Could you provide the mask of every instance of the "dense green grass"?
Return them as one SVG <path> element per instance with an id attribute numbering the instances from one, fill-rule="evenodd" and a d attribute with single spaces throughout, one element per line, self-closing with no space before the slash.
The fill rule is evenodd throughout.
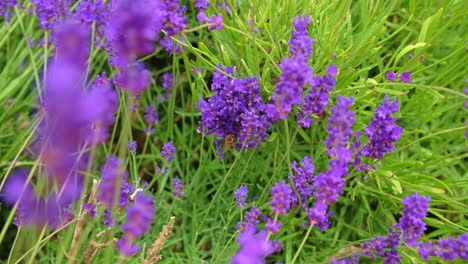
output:
<path id="1" fill-rule="evenodd" d="M 401 106 L 398 123 L 404 131 L 395 151 L 377 162 L 378 169 L 368 172 L 353 172 L 346 179 L 345 193 L 332 208 L 334 214 L 330 229 L 323 233 L 314 228 L 300 248 L 308 228 L 300 226 L 306 221 L 306 215 L 297 210 L 279 218 L 285 227 L 271 238 L 283 242 L 283 253 L 271 255 L 267 261 L 290 263 L 298 251 L 297 263 L 311 263 L 326 262 L 330 257 L 352 252 L 364 241 L 374 236 L 386 234 L 388 226 L 396 223 L 401 215 L 401 198 L 415 192 L 432 197 L 424 240 L 457 235 L 468 231 L 468 167 L 467 142 L 464 137 L 467 113 L 462 104 L 468 97 L 462 93 L 466 76 L 467 7 L 464 1 L 430 1 L 420 0 L 398 1 L 370 0 L 316 1 L 302 0 L 296 1 L 252 0 L 240 1 L 239 10 L 230 17 L 224 15 L 224 30 L 210 32 L 205 28 L 190 30 L 198 26 L 190 2 L 188 8 L 191 19 L 185 37 L 185 51 L 180 56 L 170 56 L 160 49 L 143 59 L 151 69 L 156 82 L 139 98 L 137 114 L 132 114 L 125 106 L 134 99 L 120 91 L 121 104 L 111 140 L 99 147 L 92 168 L 86 175 L 91 179 L 100 179 L 99 168 L 104 164 L 106 156 L 112 153 L 128 159 L 127 167 L 131 179 L 142 178 L 151 183 L 157 209 L 156 217 L 151 230 L 142 240 L 147 247 L 157 238 L 162 227 L 172 215 L 176 217 L 173 234 L 164 246 L 162 263 L 226 263 L 237 251 L 235 224 L 244 216 L 236 207 L 233 192 L 242 184 L 249 185 L 251 202 L 268 214 L 271 186 L 287 177 L 291 162 L 307 155 L 311 156 L 318 172 L 325 170 L 328 162 L 323 144 L 326 135 L 326 115 L 309 129 L 300 129 L 292 118 L 286 123 L 277 124 L 270 138 L 255 150 L 225 149 L 225 161 L 218 160 L 212 136 L 204 137 L 197 132 L 200 113 L 196 106 L 200 98 L 209 96 L 210 79 L 217 64 L 237 67 L 240 77 L 260 76 L 262 95 L 266 101 L 272 93 L 280 71 L 277 65 L 288 55 L 288 43 L 293 19 L 299 14 L 309 14 L 313 21 L 309 29 L 316 42 L 310 63 L 315 73 L 321 75 L 328 64 L 333 63 L 339 68 L 338 82 L 331 98 L 332 106 L 338 94 L 356 97 L 352 109 L 358 113 L 354 131 L 364 129 L 386 93 L 397 98 Z M 19 9 L 15 9 L 11 21 L 3 21 L 0 30 L 0 187 L 15 167 L 37 168 L 40 164 L 25 153 L 33 142 L 38 116 L 32 113 L 37 109 L 37 97 L 45 56 L 50 55 L 50 48 L 29 46 L 27 38 L 48 39 L 48 33 L 38 30 L 36 18 Z M 14 263 L 21 258 L 36 263 L 65 262 L 73 234 L 75 220 L 58 232 L 28 228 L 17 229 L 11 222 L 12 214 L 10 209 L 0 205 L 0 248 L 0 262 L 9 259 Z M 155 102 L 161 120 L 153 136 L 147 138 L 143 131 L 143 117 L 145 106 Z M 161 165 L 160 147 L 169 140 L 174 141 L 178 156 L 169 166 L 169 175 L 157 174 L 155 168 Z M 170 101 L 157 103 L 156 99 L 162 92 L 160 75 L 170 71 L 176 76 Z M 81 238 L 83 248 L 97 234 L 105 229 L 101 218 L 93 218 L 87 223 Z M 94 49 L 89 77 L 104 71 L 111 73 L 102 50 Z M 396 72 L 413 71 L 413 84 L 387 82 L 384 73 L 391 70 Z M 118 259 L 118 252 L 111 244 L 99 252 L 95 263 L 107 263 Z M 180 177 L 185 186 L 183 199 L 173 199 L 170 180 L 174 177 Z M 415 249 L 404 249 L 403 263 L 420 262 Z M 133 156 L 122 151 L 131 137 L 138 142 L 137 154 Z M 190 73 L 191 68 L 204 68 L 202 77 Z M 249 24 L 250 17 L 260 32 L 255 34 Z M 143 255 L 124 262 L 139 263 Z"/>

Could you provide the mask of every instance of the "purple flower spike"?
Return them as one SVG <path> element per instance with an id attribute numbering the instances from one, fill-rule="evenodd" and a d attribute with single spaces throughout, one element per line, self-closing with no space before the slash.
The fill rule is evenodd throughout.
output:
<path id="1" fill-rule="evenodd" d="M 139 245 L 133 244 L 135 239 L 142 235 L 150 229 L 151 223 L 154 219 L 155 207 L 153 201 L 153 196 L 149 195 L 145 195 L 140 191 L 136 195 L 134 204 L 128 207 L 127 208 L 126 222 L 122 224 L 122 229 L 124 233 L 124 237 L 117 241 L 116 245 L 122 255 L 127 256 L 131 256 L 137 253 L 139 249 Z"/>
<path id="2" fill-rule="evenodd" d="M 332 108 L 331 112 L 332 112 L 331 116 L 328 120 L 327 131 L 328 129 L 328 136 L 323 144 L 327 147 L 327 153 L 332 160 L 338 160 L 343 163 L 347 163 L 352 161 L 351 157 L 352 153 L 346 146 L 350 139 L 353 134 L 352 127 L 355 121 L 355 113 L 351 110 L 351 106 L 355 98 L 346 98 L 339 95 L 337 99 L 336 107 Z"/>
<path id="3" fill-rule="evenodd" d="M 468 233 L 464 233 L 458 237 L 455 245 L 455 249 L 459 257 L 460 258 L 464 260 L 468 260 Z"/>
<path id="4" fill-rule="evenodd" d="M 268 113 L 270 118 L 274 121 L 286 119 L 288 115 L 292 110 L 293 106 L 298 104 L 301 102 L 302 88 L 305 84 L 311 81 L 313 75 L 312 70 L 304 61 L 286 58 L 279 66 L 282 71 L 274 93 L 272 97 L 272 104 L 274 108 L 270 108 Z"/>
<path id="5" fill-rule="evenodd" d="M 291 167 L 293 171 L 292 180 L 293 178 L 294 185 L 300 196 L 302 202 L 301 205 L 305 209 L 308 198 L 312 195 L 313 189 L 313 184 L 312 186 L 314 176 L 314 172 L 315 168 L 310 157 L 305 156 L 302 161 L 302 166 L 298 167 L 297 165 L 297 161 L 293 161 Z"/>
<path id="6" fill-rule="evenodd" d="M 391 152 L 395 149 L 394 142 L 398 141 L 402 132 L 402 127 L 396 125 L 396 119 L 392 117 L 392 114 L 398 112 L 399 106 L 395 98 L 392 102 L 389 101 L 389 97 L 387 94 L 383 103 L 379 105 L 375 111 L 375 117 L 371 119 L 371 124 L 365 128 L 365 132 L 370 141 L 360 152 L 363 156 L 371 158 L 379 159 L 383 157 L 386 152 Z"/>
<path id="7" fill-rule="evenodd" d="M 135 155 L 137 147 L 137 142 L 132 140 L 131 139 L 128 143 L 128 150 L 134 155 Z"/>
<path id="8" fill-rule="evenodd" d="M 412 72 L 410 71 L 406 72 L 402 72 L 404 73 L 400 74 L 400 78 L 403 83 L 411 83 L 412 81 L 411 76 Z"/>
<path id="9" fill-rule="evenodd" d="M 209 7 L 210 1 L 208 0 L 196 0 L 195 4 L 195 8 L 198 9 L 205 10 Z"/>
<path id="10" fill-rule="evenodd" d="M 235 197 L 237 206 L 239 209 L 242 209 L 246 207 L 247 206 L 247 202 L 246 204 L 245 201 L 247 197 L 248 191 L 248 187 L 244 185 L 241 185 L 234 193 Z"/>
<path id="11" fill-rule="evenodd" d="M 170 142 L 165 143 L 162 148 L 161 153 L 162 157 L 167 161 L 165 162 L 171 162 L 175 157 L 174 155 L 176 151 L 176 149 L 172 141 L 168 141 Z"/>
<path id="12" fill-rule="evenodd" d="M 256 229 L 256 228 L 260 221 L 259 218 L 261 214 L 259 210 L 254 206 L 252 206 L 251 210 L 246 212 L 244 222 L 238 222 L 235 228 L 237 230 L 241 232 L 244 230 L 251 229 L 251 228 Z"/>
<path id="13" fill-rule="evenodd" d="M 454 260 L 458 255 L 456 249 L 456 242 L 454 238 L 450 237 L 446 239 L 441 239 L 439 240 L 437 245 L 438 251 L 438 256 L 445 260 Z"/>
<path id="14" fill-rule="evenodd" d="M 120 206 L 126 206 L 128 203 L 128 198 L 133 190 L 133 188 L 127 182 L 128 173 L 124 169 L 120 161 L 114 156 L 109 156 L 105 165 L 101 169 L 101 182 L 100 182 L 97 196 L 97 200 L 101 203 L 105 205 L 109 210 L 113 207 L 115 203 Z M 120 193 L 117 196 L 119 200 L 118 202 L 119 203 L 115 202 L 116 192 Z"/>
<path id="15" fill-rule="evenodd" d="M 399 227 L 403 232 L 403 236 L 408 245 L 412 246 L 416 246 L 418 244 L 416 242 L 426 229 L 426 225 L 423 220 L 426 215 L 428 211 L 428 204 L 431 199 L 430 197 L 424 197 L 420 196 L 416 191 L 412 196 L 405 197 L 402 202 L 404 206 L 403 212 L 403 216 L 399 219 Z"/>
<path id="16" fill-rule="evenodd" d="M 271 193 L 272 198 L 270 203 L 271 207 L 273 213 L 280 214 L 285 214 L 291 207 L 291 201 L 294 193 L 292 189 L 289 185 L 286 185 L 285 181 L 280 182 L 282 183 L 275 183 Z"/>
<path id="17" fill-rule="evenodd" d="M 390 71 L 391 72 L 387 72 L 386 75 L 387 80 L 391 82 L 394 82 L 397 76 L 396 75 L 394 72 Z"/>
<path id="18" fill-rule="evenodd" d="M 153 104 L 151 104 L 146 108 L 146 112 L 144 116 L 146 123 L 147 121 L 148 126 L 156 126 L 159 120 L 159 117 Z"/>
<path id="19" fill-rule="evenodd" d="M 222 30 L 223 26 L 223 16 L 220 14 L 216 15 L 212 15 L 212 17 L 210 18 L 205 14 L 206 13 L 202 11 L 198 13 L 196 17 L 199 22 L 213 24 L 208 28 L 211 32 L 211 30 Z"/>
<path id="20" fill-rule="evenodd" d="M 173 195 L 178 198 L 183 198 L 183 186 L 181 180 L 179 178 L 175 178 L 172 180 L 173 190 Z"/>
<path id="21" fill-rule="evenodd" d="M 281 228 L 282 224 L 282 223 L 273 220 L 269 218 L 267 218 L 266 226 L 265 227 L 268 232 L 274 233 L 278 233 L 280 228 Z"/>
<path id="22" fill-rule="evenodd" d="M 323 76 L 315 76 L 311 83 L 312 88 L 301 102 L 300 109 L 297 113 L 298 124 L 302 127 L 309 128 L 311 123 L 314 119 L 310 115 L 315 115 L 319 116 L 322 115 L 325 109 L 329 104 L 329 92 L 333 90 L 336 83 L 337 69 L 335 65 L 331 64 L 328 68 L 327 73 Z"/>
<path id="23" fill-rule="evenodd" d="M 273 253 L 275 248 L 271 240 L 267 240 L 267 231 L 261 231 L 256 235 L 256 229 L 251 228 L 246 230 L 245 230 L 239 235 L 238 240 L 240 247 L 239 251 L 236 254 L 232 259 L 230 264 L 246 264 L 263 263 L 266 256 Z"/>
<path id="24" fill-rule="evenodd" d="M 310 23 L 310 17 L 306 16 L 299 15 L 298 17 L 294 19 L 294 23 L 295 31 L 293 31 L 290 39 L 288 42 L 290 48 L 290 52 L 293 59 L 303 60 L 306 64 L 308 62 L 311 56 L 312 52 L 312 46 L 314 42 L 309 36 L 309 33 L 307 28 Z"/>

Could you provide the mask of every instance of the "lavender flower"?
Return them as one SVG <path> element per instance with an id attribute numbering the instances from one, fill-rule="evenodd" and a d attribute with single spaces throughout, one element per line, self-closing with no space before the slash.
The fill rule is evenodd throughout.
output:
<path id="1" fill-rule="evenodd" d="M 159 37 L 159 33 L 163 26 L 162 16 L 164 13 L 164 7 L 161 1 L 155 1 L 137 0 L 133 1 L 117 0 L 112 7 L 109 14 L 109 20 L 105 27 L 105 37 L 109 46 L 111 53 L 116 55 L 116 64 L 120 66 L 125 65 L 129 62 L 133 61 L 136 57 L 146 55 L 152 53 L 155 48 L 155 43 Z"/>
<path id="2" fill-rule="evenodd" d="M 223 151 L 220 145 L 226 142 L 228 145 L 235 146 L 239 149 L 243 147 L 252 148 L 256 147 L 259 143 L 265 141 L 271 124 L 265 114 L 266 109 L 266 105 L 262 103 L 262 99 L 259 90 L 259 83 L 257 78 L 231 78 L 215 70 L 211 86 L 211 90 L 216 93 L 207 100 L 201 99 L 199 105 L 202 115 L 199 131 L 203 134 L 214 134 L 218 153 L 221 157 Z M 228 67 L 223 70 L 231 75 L 235 75 L 232 67 Z"/>
<path id="3" fill-rule="evenodd" d="M 404 206 L 403 212 L 403 216 L 399 219 L 399 227 L 403 232 L 403 237 L 408 245 L 412 246 L 416 246 L 418 244 L 416 242 L 426 229 L 426 225 L 423 220 L 427 213 L 428 209 L 428 204 L 431 198 L 429 197 L 424 197 L 420 196 L 416 191 L 412 196 L 405 197 L 402 202 Z"/>
<path id="4" fill-rule="evenodd" d="M 146 112 L 144 116 L 146 122 L 149 128 L 146 129 L 148 129 L 151 127 L 156 126 L 159 120 L 159 117 L 153 104 L 151 104 L 146 108 Z M 152 134 L 151 132 L 150 134 Z"/>
<path id="5" fill-rule="evenodd" d="M 371 257 L 375 260 L 375 257 L 381 257 L 385 259 L 383 263 L 388 264 L 395 264 L 400 263 L 401 257 L 397 249 L 400 243 L 400 234 L 398 229 L 393 228 L 389 228 L 389 235 L 386 237 L 378 236 L 364 243 L 361 247 L 363 251 L 363 255 Z"/>
<path id="6" fill-rule="evenodd" d="M 351 128 L 355 121 L 355 114 L 350 108 L 355 98 L 345 98 L 338 95 L 336 107 L 332 108 L 332 112 L 331 116 L 328 120 L 327 131 L 328 129 L 328 136 L 323 144 L 327 147 L 327 153 L 331 158 L 333 160 L 337 160 L 341 162 L 346 163 L 350 162 L 352 153 L 346 146 L 350 138 L 354 134 Z"/>
<path id="7" fill-rule="evenodd" d="M 116 245 L 122 255 L 127 256 L 131 256 L 137 253 L 140 247 L 136 244 L 133 244 L 136 238 L 142 235 L 150 229 L 151 223 L 154 219 L 155 207 L 153 201 L 153 196 L 149 195 L 144 195 L 143 192 L 138 192 L 136 196 L 134 204 L 127 208 L 126 222 L 122 225 L 122 229 L 124 233 L 124 237 L 117 241 Z"/>
<path id="8" fill-rule="evenodd" d="M 248 229 L 256 229 L 256 227 L 259 223 L 260 211 L 254 206 L 253 205 L 249 212 L 248 210 L 247 212 L 246 212 L 244 221 L 242 222 L 238 222 L 235 228 L 237 230 L 241 232 Z"/>
<path id="9" fill-rule="evenodd" d="M 267 231 L 260 231 L 257 235 L 255 229 L 251 228 L 246 230 L 245 230 L 239 235 L 238 240 L 240 247 L 239 251 L 236 254 L 231 260 L 231 264 L 245 264 L 264 263 L 264 258 L 268 255 L 274 253 L 274 246 L 271 240 L 267 240 Z"/>
<path id="10" fill-rule="evenodd" d="M 295 31 L 293 31 L 290 39 L 288 42 L 290 48 L 290 52 L 293 59 L 303 60 L 307 63 L 312 53 L 312 44 L 315 42 L 308 36 L 309 34 L 307 28 L 310 23 L 310 17 L 306 16 L 299 15 L 298 17 L 294 19 L 294 23 Z"/>
<path id="11" fill-rule="evenodd" d="M 269 218 L 268 217 L 266 223 L 265 228 L 266 230 L 271 233 L 277 233 L 279 232 L 279 228 L 281 228 L 282 224 L 276 220 L 276 221 Z"/>
<path id="12" fill-rule="evenodd" d="M 403 129 L 400 126 L 396 125 L 396 119 L 391 115 L 399 110 L 399 106 L 395 98 L 391 103 L 387 94 L 385 97 L 385 102 L 379 105 L 375 111 L 375 117 L 371 119 L 371 124 L 365 128 L 365 132 L 370 141 L 367 145 L 364 146 L 360 153 L 361 154 L 366 157 L 378 159 L 382 158 L 385 153 L 394 151 L 395 147 L 393 143 L 399 140 Z"/>
<path id="13" fill-rule="evenodd" d="M 173 86 L 173 77 L 172 73 L 164 73 L 162 76 L 162 87 L 168 91 L 171 91 Z"/>
<path id="14" fill-rule="evenodd" d="M 315 76 L 311 84 L 312 88 L 301 102 L 300 105 L 300 109 L 297 113 L 298 124 L 302 127 L 309 128 L 311 123 L 314 119 L 310 115 L 322 115 L 325 109 L 329 104 L 329 92 L 334 89 L 336 83 L 337 69 L 332 63 L 327 69 L 327 73 L 323 76 Z"/>
<path id="15" fill-rule="evenodd" d="M 183 186 L 181 180 L 179 178 L 175 178 L 172 180 L 173 190 L 173 195 L 178 198 L 183 198 Z"/>
<path id="16" fill-rule="evenodd" d="M 468 233 L 464 233 L 458 237 L 454 248 L 457 253 L 458 257 L 464 260 L 468 260 Z"/>
<path id="17" fill-rule="evenodd" d="M 128 143 L 128 150 L 134 155 L 135 155 L 137 147 L 137 142 L 132 140 L 131 139 Z"/>
<path id="18" fill-rule="evenodd" d="M 247 203 L 245 203 L 245 201 L 247 197 L 248 191 L 248 187 L 244 185 L 241 185 L 234 193 L 235 197 L 237 206 L 239 209 L 242 209 L 246 207 Z"/>
<path id="19" fill-rule="evenodd" d="M 307 208 L 308 218 L 307 225 L 311 225 L 319 227 L 319 228 L 322 232 L 329 228 L 329 217 L 333 214 L 329 213 L 331 212 L 327 213 L 328 207 L 329 206 L 325 203 L 320 201 L 316 201 L 313 206 L 312 208 Z"/>
<path id="20" fill-rule="evenodd" d="M 387 72 L 386 75 L 387 80 L 391 82 L 394 82 L 397 76 L 396 75 L 394 72 L 390 71 L 391 72 Z"/>
<path id="21" fill-rule="evenodd" d="M 114 156 L 109 156 L 105 165 L 101 169 L 101 180 L 99 186 L 97 197 L 98 201 L 106 206 L 109 210 L 113 208 L 114 205 L 125 206 L 128 204 L 128 198 L 133 190 L 130 184 L 127 183 L 128 173 L 123 167 L 120 160 Z M 118 201 L 115 200 L 117 197 Z"/>
<path id="22" fill-rule="evenodd" d="M 453 260 L 458 257 L 456 256 L 458 255 L 456 249 L 456 242 L 454 238 L 453 237 L 449 237 L 449 238 L 439 240 L 437 245 L 438 253 L 437 251 L 438 256 L 445 260 Z"/>
<path id="23" fill-rule="evenodd" d="M 209 7 L 210 1 L 208 0 L 196 0 L 195 3 L 195 8 L 198 9 L 205 10 Z"/>
<path id="24" fill-rule="evenodd" d="M 68 4 L 68 1 L 64 0 L 32 0 L 31 2 L 36 8 L 35 12 L 38 16 L 40 28 L 45 30 L 49 30 L 53 28 L 55 22 L 60 19 L 66 17 L 70 12 Z"/>
<path id="25" fill-rule="evenodd" d="M 188 17 L 185 17 L 186 10 L 186 6 L 179 7 L 179 0 L 173 0 L 171 1 L 161 1 L 163 5 L 164 14 L 164 25 L 163 29 L 167 32 L 166 36 L 170 37 L 175 35 L 182 31 L 185 27 L 188 21 Z"/>
<path id="26" fill-rule="evenodd" d="M 288 185 L 286 185 L 285 181 L 280 182 L 282 183 L 275 183 L 274 187 L 272 189 L 271 195 L 272 197 L 270 202 L 271 208 L 273 213 L 278 214 L 285 214 L 291 207 L 291 201 L 293 196 L 293 192 L 292 188 Z"/>
<path id="27" fill-rule="evenodd" d="M 147 88 L 151 82 L 151 72 L 146 69 L 143 63 L 130 63 L 132 64 L 127 64 L 120 69 L 118 74 L 114 78 L 116 85 L 125 90 L 134 94 L 139 94 L 143 92 Z"/>
<path id="28" fill-rule="evenodd" d="M 162 157 L 167 161 L 165 162 L 171 162 L 174 158 L 175 157 L 174 155 L 176 151 L 176 149 L 172 141 L 168 141 L 170 142 L 165 143 L 162 148 L 161 153 Z"/>
<path id="29" fill-rule="evenodd" d="M 298 104 L 301 102 L 302 88 L 305 84 L 311 81 L 313 76 L 312 69 L 302 60 L 297 60 L 289 58 L 285 58 L 279 66 L 282 71 L 274 93 L 272 97 L 272 102 L 268 110 L 268 115 L 270 119 L 274 121 L 286 119 L 288 115 L 292 110 L 293 106 Z"/>
<path id="30" fill-rule="evenodd" d="M 412 72 L 410 71 L 406 72 L 404 72 L 400 74 L 400 78 L 403 83 L 410 83 L 412 82 L 411 77 Z"/>
<path id="31" fill-rule="evenodd" d="M 298 167 L 297 165 L 297 161 L 293 161 L 291 167 L 293 172 L 292 177 L 293 182 L 296 189 L 300 197 L 301 201 L 301 206 L 305 209 L 308 198 L 312 195 L 314 189 L 312 183 L 313 183 L 314 173 L 315 168 L 310 157 L 305 156 L 302 161 L 302 166 Z"/>
<path id="32" fill-rule="evenodd" d="M 203 11 L 200 11 L 196 16 L 198 21 L 202 23 L 207 23 L 212 24 L 209 28 L 208 26 L 208 30 L 222 30 L 223 28 L 223 16 L 220 14 L 216 15 L 212 15 L 210 19 Z"/>

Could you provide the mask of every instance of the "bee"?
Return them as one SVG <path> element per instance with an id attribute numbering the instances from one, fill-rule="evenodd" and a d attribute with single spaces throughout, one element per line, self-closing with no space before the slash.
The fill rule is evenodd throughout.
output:
<path id="1" fill-rule="evenodd" d="M 226 135 L 225 140 L 225 145 L 232 148 L 235 147 L 236 138 L 235 135 L 231 134 L 227 134 L 229 135 Z"/>

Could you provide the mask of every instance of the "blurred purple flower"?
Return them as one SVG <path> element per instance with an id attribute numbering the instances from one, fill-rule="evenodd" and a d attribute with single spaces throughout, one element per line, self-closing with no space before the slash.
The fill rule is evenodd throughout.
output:
<path id="1" fill-rule="evenodd" d="M 283 181 L 280 183 L 275 183 L 275 184 L 272 189 L 271 194 L 271 199 L 270 203 L 272 212 L 276 214 L 285 214 L 291 207 L 291 203 L 293 196 L 294 193 L 292 188 Z"/>
<path id="2" fill-rule="evenodd" d="M 295 59 L 302 60 L 306 63 L 308 62 L 311 56 L 312 52 L 312 46 L 315 41 L 314 41 L 309 37 L 309 33 L 307 28 L 310 23 L 310 18 L 307 16 L 300 15 L 294 19 L 294 23 L 295 31 L 292 31 L 292 35 L 288 42 L 289 46 L 289 50 L 292 58 Z"/>
<path id="3" fill-rule="evenodd" d="M 403 83 L 410 83 L 412 82 L 411 77 L 412 72 L 410 71 L 406 72 L 404 72 L 400 74 L 400 78 Z"/>
<path id="4" fill-rule="evenodd" d="M 205 10 L 209 7 L 210 3 L 210 1 L 208 0 L 196 0 L 195 3 L 195 8 L 198 9 Z"/>
<path id="5" fill-rule="evenodd" d="M 132 140 L 131 139 L 128 143 L 128 147 L 127 145 L 129 151 L 134 155 L 135 155 L 137 147 L 137 142 Z"/>
<path id="6" fill-rule="evenodd" d="M 258 233 L 256 233 L 256 229 L 250 228 L 245 230 L 239 235 L 238 240 L 240 247 L 239 251 L 236 254 L 231 260 L 231 264 L 250 264 L 263 263 L 266 256 L 274 252 L 274 246 L 271 240 L 267 240 L 267 231 L 261 231 Z"/>
<path id="7" fill-rule="evenodd" d="M 256 229 L 256 226 L 260 223 L 259 218 L 261 214 L 258 208 L 254 206 L 250 209 L 250 211 L 245 212 L 245 217 L 243 222 L 238 222 L 235 228 L 238 231 L 242 232 L 243 230 L 252 229 Z"/>
<path id="8" fill-rule="evenodd" d="M 291 167 L 293 172 L 292 177 L 293 182 L 302 202 L 301 207 L 305 208 L 308 198 L 312 195 L 313 189 L 313 181 L 315 168 L 310 157 L 305 156 L 302 161 L 302 166 L 297 167 L 297 161 L 293 161 Z"/>
<path id="9" fill-rule="evenodd" d="M 101 169 L 101 180 L 99 186 L 97 197 L 98 201 L 106 206 L 110 211 L 114 205 L 122 206 L 126 206 L 129 202 L 128 198 L 133 191 L 133 187 L 127 182 L 128 172 L 124 168 L 121 162 L 117 157 L 113 156 L 109 156 L 105 165 Z M 118 201 L 115 200 L 117 197 Z"/>
<path id="10" fill-rule="evenodd" d="M 174 155 L 176 151 L 176 149 L 172 141 L 168 141 L 170 142 L 165 143 L 162 148 L 161 153 L 162 157 L 167 161 L 165 162 L 171 162 L 175 157 Z"/>
<path id="11" fill-rule="evenodd" d="M 234 193 L 236 201 L 237 207 L 240 209 L 242 209 L 246 207 L 247 203 L 245 203 L 245 201 L 247 197 L 248 191 L 248 187 L 244 185 L 241 185 Z"/>
<path id="12" fill-rule="evenodd" d="M 394 72 L 390 71 L 391 72 L 387 72 L 386 75 L 387 80 L 391 82 L 394 82 L 397 76 L 396 75 Z"/>
<path id="13" fill-rule="evenodd" d="M 173 190 L 173 195 L 178 198 L 183 198 L 183 186 L 181 180 L 179 178 L 175 178 L 172 180 Z"/>

